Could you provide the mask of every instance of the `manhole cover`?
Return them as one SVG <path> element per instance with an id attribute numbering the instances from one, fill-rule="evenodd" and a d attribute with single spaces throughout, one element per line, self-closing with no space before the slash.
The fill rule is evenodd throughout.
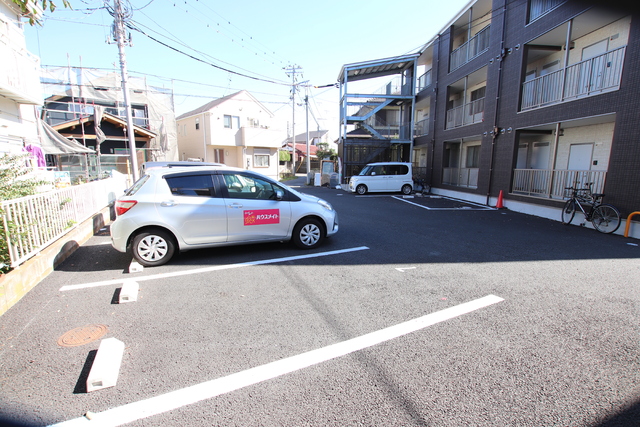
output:
<path id="1" fill-rule="evenodd" d="M 58 345 L 66 347 L 71 347 L 83 345 L 98 339 L 105 335 L 108 329 L 106 325 L 94 324 L 73 329 L 62 335 L 57 341 Z"/>

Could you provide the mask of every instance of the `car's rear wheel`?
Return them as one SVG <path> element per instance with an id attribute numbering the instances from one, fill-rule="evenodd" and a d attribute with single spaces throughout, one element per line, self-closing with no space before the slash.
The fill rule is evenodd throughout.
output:
<path id="1" fill-rule="evenodd" d="M 319 221 L 313 218 L 308 218 L 300 220 L 294 229 L 292 239 L 296 246 L 303 249 L 312 249 L 317 247 L 321 244 L 324 237 L 324 231 Z"/>
<path id="2" fill-rule="evenodd" d="M 367 189 L 366 185 L 362 184 L 361 184 L 356 187 L 356 193 L 360 195 L 363 195 L 367 193 Z"/>
<path id="3" fill-rule="evenodd" d="M 137 234 L 132 241 L 132 253 L 134 258 L 143 266 L 158 266 L 167 263 L 173 256 L 177 248 L 172 235 L 165 231 L 157 229 L 152 230 L 147 230 Z"/>
<path id="4" fill-rule="evenodd" d="M 412 189 L 411 185 L 407 184 L 405 184 L 404 186 L 403 184 L 401 191 L 404 195 L 408 195 L 412 193 Z"/>

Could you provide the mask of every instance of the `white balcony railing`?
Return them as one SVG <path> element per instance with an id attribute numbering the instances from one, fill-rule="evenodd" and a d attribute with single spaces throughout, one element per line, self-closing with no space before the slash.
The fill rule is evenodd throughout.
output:
<path id="1" fill-rule="evenodd" d="M 449 167 L 447 168 L 443 168 L 443 176 L 442 183 L 444 184 L 457 186 L 471 188 L 477 188 L 479 168 L 459 168 Z"/>
<path id="2" fill-rule="evenodd" d="M 565 188 L 573 186 L 579 188 L 584 188 L 587 183 L 592 183 L 592 191 L 595 193 L 603 193 L 606 176 L 606 171 L 576 170 L 522 169 L 515 169 L 513 178 L 512 193 L 556 199 L 563 199 L 566 195 Z"/>
<path id="3" fill-rule="evenodd" d="M 455 108 L 448 110 L 446 114 L 446 129 L 451 129 L 471 124 L 482 122 L 484 119 L 484 104 L 485 98 L 481 98 L 471 102 Z"/>
<path id="4" fill-rule="evenodd" d="M 482 29 L 458 48 L 451 52 L 450 57 L 450 72 L 465 64 L 478 56 L 487 50 L 488 50 L 489 46 L 490 25 L 488 25 Z"/>
<path id="5" fill-rule="evenodd" d="M 40 85 L 39 70 L 40 63 L 38 58 L 30 53 L 25 49 L 16 49 L 16 45 L 0 42 L 0 58 L 2 58 L 2 66 L 0 66 L 0 94 L 21 103 L 36 104 L 42 104 L 42 90 Z"/>
<path id="6" fill-rule="evenodd" d="M 419 77 L 417 83 L 416 93 L 418 93 L 424 89 L 432 84 L 432 70 L 428 70 L 428 71 Z"/>
<path id="7" fill-rule="evenodd" d="M 581 97 L 596 95 L 605 92 L 619 89 L 626 47 L 622 47 L 606 53 L 534 79 L 524 83 L 522 87 L 522 100 L 521 109 L 525 110 L 575 99 Z"/>
<path id="8" fill-rule="evenodd" d="M 429 118 L 427 117 L 415 123 L 415 125 L 414 136 L 417 137 L 421 136 L 428 135 L 429 125 Z"/>

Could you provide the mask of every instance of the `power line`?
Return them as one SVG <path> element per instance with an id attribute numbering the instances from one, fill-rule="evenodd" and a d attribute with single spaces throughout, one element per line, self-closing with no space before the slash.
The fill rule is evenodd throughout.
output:
<path id="1" fill-rule="evenodd" d="M 288 85 L 288 83 L 252 76 L 245 74 L 223 67 L 217 65 L 182 51 L 161 41 L 138 28 L 127 23 L 127 27 L 131 29 L 139 32 L 157 43 L 192 59 L 210 66 L 217 69 L 236 75 L 255 80 L 280 85 Z"/>

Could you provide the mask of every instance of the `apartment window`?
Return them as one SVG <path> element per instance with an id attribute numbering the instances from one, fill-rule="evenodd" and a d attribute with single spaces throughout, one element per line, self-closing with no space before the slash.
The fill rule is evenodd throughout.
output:
<path id="1" fill-rule="evenodd" d="M 481 145 L 476 146 L 471 146 L 467 147 L 466 154 L 466 168 L 479 168 L 479 157 Z"/>
<path id="2" fill-rule="evenodd" d="M 539 18 L 545 14 L 549 12 L 558 6 L 565 2 L 565 0 L 530 0 L 529 7 L 529 23 Z"/>
<path id="3" fill-rule="evenodd" d="M 234 129 L 239 129 L 240 127 L 240 119 L 238 116 L 224 115 L 224 126 L 225 128 Z"/>
<path id="4" fill-rule="evenodd" d="M 255 150 L 254 148 L 254 167 L 269 167 L 270 157 L 270 150 L 268 149 L 260 149 L 256 148 Z"/>
<path id="5" fill-rule="evenodd" d="M 486 90 L 486 86 L 481 88 L 480 88 L 471 92 L 471 102 L 472 102 L 485 97 Z"/>
<path id="6" fill-rule="evenodd" d="M 195 121 L 195 129 L 198 130 L 199 130 L 200 127 L 200 123 L 199 118 L 196 118 Z"/>

